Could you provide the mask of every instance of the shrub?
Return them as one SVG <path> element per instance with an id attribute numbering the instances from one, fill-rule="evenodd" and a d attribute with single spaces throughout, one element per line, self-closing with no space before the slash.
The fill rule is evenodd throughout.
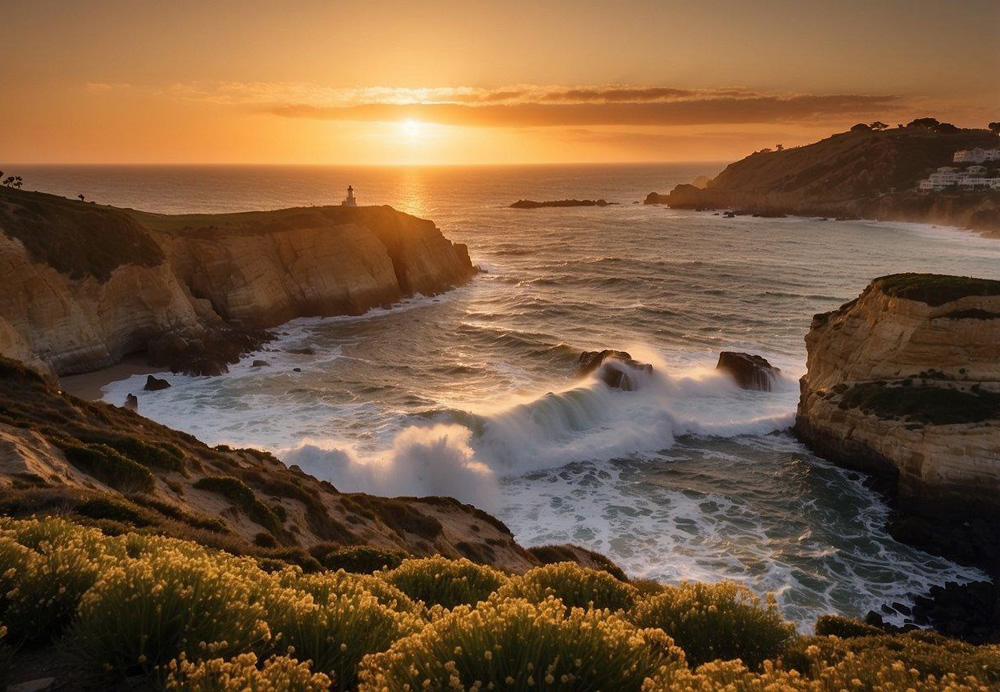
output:
<path id="1" fill-rule="evenodd" d="M 2 577 L 5 590 L 2 616 L 12 642 L 35 644 L 46 643 L 60 633 L 73 618 L 81 598 L 117 554 L 114 544 L 97 530 L 83 527 L 61 520 L 47 519 L 11 523 L 0 540 L 0 557 L 9 568 Z M 12 542 L 20 543 L 17 548 Z"/>
<path id="2" fill-rule="evenodd" d="M 109 496 L 91 498 L 76 506 L 73 511 L 82 516 L 94 519 L 107 519 L 131 524 L 137 527 L 153 526 L 158 522 L 146 512 L 129 502 Z"/>
<path id="3" fill-rule="evenodd" d="M 616 579 L 607 572 L 584 568 L 575 563 L 564 562 L 531 569 L 524 575 L 512 578 L 508 584 L 499 590 L 498 597 L 507 598 L 524 598 L 534 603 L 540 603 L 551 595 L 561 600 L 566 607 L 594 608 L 615 610 L 630 610 L 635 604 L 638 594 L 637 588 Z"/>
<path id="4" fill-rule="evenodd" d="M 819 677 L 831 669 L 840 670 L 865 684 L 862 689 L 880 689 L 881 679 L 888 669 L 898 664 L 904 671 L 912 671 L 917 678 L 924 680 L 932 676 L 939 679 L 951 674 L 964 678 L 972 676 L 982 683 L 997 686 L 1000 682 L 1000 646 L 975 646 L 928 632 L 915 631 L 898 635 L 887 635 L 841 639 L 837 637 L 803 637 L 792 644 L 782 657 L 784 666 L 811 677 Z"/>
<path id="5" fill-rule="evenodd" d="M 243 692 L 249 690 L 256 692 L 325 692 L 331 687 L 332 681 L 324 674 L 311 672 L 308 663 L 301 663 L 287 656 L 270 657 L 259 669 L 257 656 L 252 653 L 246 653 L 229 660 L 217 658 L 195 664 L 184 659 L 172 662 L 166 685 L 167 690 L 183 692 Z"/>
<path id="6" fill-rule="evenodd" d="M 178 447 L 169 443 L 149 443 L 135 437 L 127 436 L 121 437 L 103 436 L 98 439 L 91 438 L 86 441 L 102 443 L 114 449 L 134 461 L 144 466 L 173 471 L 182 471 L 184 467 L 184 454 Z"/>
<path id="7" fill-rule="evenodd" d="M 327 674 L 336 681 L 339 690 L 352 689 L 356 686 L 358 665 L 366 655 L 387 650 L 393 642 L 417 629 L 419 620 L 412 615 L 396 612 L 380 603 L 374 596 L 365 591 L 342 595 L 332 594 L 322 603 L 303 591 L 290 589 L 274 589 L 266 596 L 267 621 L 274 638 L 273 643 L 276 651 L 287 652 L 302 661 L 311 661 L 313 670 Z"/>
<path id="8" fill-rule="evenodd" d="M 267 529 L 273 534 L 280 534 L 284 531 L 280 520 L 273 510 L 259 500 L 251 489 L 239 479 L 229 476 L 207 476 L 200 479 L 194 484 L 195 488 L 215 493 L 227 498 L 235 505 L 245 511 L 250 519 Z"/>
<path id="9" fill-rule="evenodd" d="M 522 599 L 492 600 L 476 607 L 460 606 L 449 614 L 425 627 L 422 631 L 396 642 L 389 651 L 366 659 L 361 674 L 363 691 L 417 689 L 591 690 L 638 691 L 644 679 L 660 667 L 683 665 L 683 655 L 659 630 L 641 630 L 607 611 L 574 609 L 567 611 L 560 601 L 551 598 L 537 605 Z"/>
<path id="10" fill-rule="evenodd" d="M 462 604 L 474 604 L 487 598 L 507 582 L 507 577 L 502 573 L 490 567 L 476 564 L 466 559 L 452 560 L 436 555 L 436 557 L 404 560 L 399 567 L 384 574 L 383 578 L 398 588 L 410 598 L 421 601 L 428 606 L 439 605 L 449 609 Z"/>
<path id="11" fill-rule="evenodd" d="M 718 661 L 703 665 L 693 672 L 687 669 L 665 667 L 643 685 L 642 692 L 674 692 L 680 690 L 687 692 L 843 692 L 847 690 L 854 692 L 987 692 L 989 688 L 976 678 L 947 673 L 941 677 L 925 676 L 897 661 L 887 660 L 877 663 L 860 665 L 846 661 L 836 665 L 817 664 L 813 676 L 805 676 L 794 670 L 784 670 L 767 661 L 760 672 L 751 672 L 740 661 Z"/>
<path id="12" fill-rule="evenodd" d="M 878 636 L 884 634 L 883 630 L 857 619 L 833 615 L 825 615 L 818 618 L 814 628 L 817 636 L 826 636 L 830 635 L 845 638 L 868 636 Z"/>
<path id="13" fill-rule="evenodd" d="M 332 551 L 321 557 L 317 556 L 325 567 L 332 570 L 344 569 L 348 572 L 369 574 L 380 569 L 392 569 L 399 566 L 407 556 L 405 552 L 398 550 L 393 550 L 372 546 L 353 546 Z"/>
<path id="14" fill-rule="evenodd" d="M 685 583 L 676 587 L 665 587 L 663 591 L 638 603 L 633 612 L 634 622 L 641 627 L 658 627 L 672 637 L 678 646 L 684 650 L 691 665 L 695 666 L 717 659 L 740 659 L 750 668 L 757 668 L 764 660 L 778 655 L 794 633 L 794 626 L 784 621 L 771 596 L 765 606 L 747 588 L 732 582 L 722 582 L 717 584 Z"/>
<path id="15" fill-rule="evenodd" d="M 92 476 L 105 484 L 123 492 L 151 492 L 155 486 L 154 476 L 147 468 L 124 456 L 111 447 L 101 444 L 83 446 L 68 445 L 62 449 L 68 462 L 80 470 Z"/>
<path id="16" fill-rule="evenodd" d="M 344 571 L 304 574 L 299 568 L 287 567 L 276 574 L 277 580 L 282 586 L 299 590 L 311 595 L 318 604 L 327 604 L 333 596 L 355 596 L 367 593 L 373 596 L 384 606 L 396 612 L 422 615 L 424 610 L 421 604 L 415 602 L 398 588 L 377 576 L 353 574 Z"/>
<path id="17" fill-rule="evenodd" d="M 195 551 L 167 548 L 125 561 L 105 572 L 80 602 L 79 618 L 67 635 L 69 653 L 84 674 L 96 681 L 127 677 L 138 674 L 163 675 L 162 666 L 183 653 L 190 658 L 223 657 L 249 651 L 269 638 L 259 598 L 263 575 L 252 561 L 222 555 L 197 555 Z"/>

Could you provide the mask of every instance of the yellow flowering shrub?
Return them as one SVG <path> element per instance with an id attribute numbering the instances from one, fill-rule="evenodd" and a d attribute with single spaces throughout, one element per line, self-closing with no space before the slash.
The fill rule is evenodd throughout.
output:
<path id="1" fill-rule="evenodd" d="M 935 678 L 939 680 L 950 673 L 962 678 L 973 677 L 1000 689 L 1000 646 L 992 645 L 976 646 L 928 632 L 916 630 L 905 634 L 844 638 L 830 636 L 802 637 L 789 646 L 782 657 L 783 666 L 817 678 L 822 671 L 833 669 L 849 671 L 852 678 L 859 680 L 865 689 L 877 689 L 876 684 L 887 666 L 898 663 L 907 671 L 913 671 L 921 678 Z"/>
<path id="2" fill-rule="evenodd" d="M 642 630 L 607 610 L 566 609 L 560 601 L 550 597 L 538 605 L 523 599 L 491 600 L 474 607 L 461 606 L 414 634 L 395 643 L 387 652 L 368 657 L 362 664 L 360 691 L 369 692 L 416 690 L 606 690 L 610 692 L 638 692 L 646 678 L 662 667 L 683 666 L 683 654 L 661 630 Z"/>
<path id="3" fill-rule="evenodd" d="M 183 653 L 190 658 L 223 657 L 258 649 L 269 637 L 263 608 L 258 601 L 262 584 L 268 584 L 252 560 L 223 556 L 193 556 L 177 550 L 166 549 L 161 552 L 123 560 L 116 566 L 108 568 L 80 601 L 78 619 L 68 634 L 68 649 L 82 670 L 95 678 L 122 678 L 137 674 L 162 675 L 162 666 Z"/>
<path id="4" fill-rule="evenodd" d="M 684 650 L 691 665 L 695 666 L 718 659 L 741 659 L 749 668 L 757 668 L 764 660 L 777 657 L 795 633 L 794 626 L 784 621 L 772 597 L 765 604 L 745 587 L 732 582 L 722 582 L 717 584 L 685 583 L 676 587 L 666 587 L 660 592 L 641 600 L 632 612 L 633 621 L 640 627 L 657 627 L 663 630 Z"/>
<path id="5" fill-rule="evenodd" d="M 16 643 L 45 643 L 60 633 L 75 615 L 78 603 L 103 570 L 120 556 L 118 548 L 97 530 L 56 519 L 41 520 L 34 519 L 20 522 L 7 521 L 0 525 L 0 555 L 4 571 L 0 581 L 4 588 L 4 596 L 0 600 L 1 614 L 11 640 Z"/>
<path id="6" fill-rule="evenodd" d="M 439 605 L 449 609 L 462 604 L 471 605 L 486 599 L 508 581 L 506 575 L 494 568 L 474 563 L 465 558 L 453 560 L 437 556 L 429 558 L 404 560 L 400 566 L 388 572 L 382 573 L 382 578 L 398 588 L 410 598 L 421 601 L 428 606 Z"/>
<path id="7" fill-rule="evenodd" d="M 921 675 L 916 669 L 909 669 L 900 662 L 885 661 L 860 672 L 847 661 L 835 666 L 820 666 L 813 677 L 805 676 L 794 670 L 781 670 L 768 660 L 759 672 L 749 671 L 740 661 L 716 661 L 699 667 L 695 671 L 666 667 L 644 683 L 641 692 L 988 692 L 995 690 L 975 678 L 948 673 L 940 677 Z"/>
<path id="8" fill-rule="evenodd" d="M 381 604 L 396 612 L 423 615 L 424 609 L 420 603 L 414 601 L 399 589 L 387 581 L 376 576 L 350 573 L 343 570 L 304 574 L 300 567 L 289 567 L 278 572 L 274 575 L 281 586 L 298 589 L 311 595 L 317 603 L 326 604 L 332 596 L 353 596 L 368 593 L 375 597 Z"/>
<path id="9" fill-rule="evenodd" d="M 219 658 L 195 663 L 183 659 L 171 662 L 166 687 L 168 691 L 181 692 L 326 692 L 331 686 L 331 679 L 322 673 L 312 673 L 308 664 L 299 662 L 286 656 L 272 657 L 259 667 L 257 656 L 252 653 L 246 653 L 229 660 Z"/>
<path id="10" fill-rule="evenodd" d="M 339 595 L 331 592 L 321 603 L 308 593 L 290 588 L 277 588 L 268 593 L 266 599 L 267 621 L 273 636 L 273 645 L 276 653 L 285 653 L 301 661 L 311 661 L 312 669 L 326 674 L 336 681 L 338 689 L 353 689 L 356 683 L 358 663 L 368 654 L 386 650 L 398 639 L 415 631 L 423 624 L 423 620 L 412 614 L 397 612 L 379 602 L 371 593 L 361 590 L 355 593 Z"/>
<path id="11" fill-rule="evenodd" d="M 639 592 L 631 585 L 621 581 L 604 571 L 585 568 L 576 563 L 562 562 L 531 569 L 523 575 L 514 577 L 496 593 L 498 598 L 523 598 L 535 603 L 543 602 L 550 595 L 561 600 L 566 607 L 594 608 L 616 610 L 629 610 L 634 606 Z"/>

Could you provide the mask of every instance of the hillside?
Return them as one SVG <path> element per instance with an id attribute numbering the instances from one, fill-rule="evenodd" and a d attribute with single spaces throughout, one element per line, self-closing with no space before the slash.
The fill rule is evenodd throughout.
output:
<path id="1" fill-rule="evenodd" d="M 151 353 L 159 365 L 197 374 L 220 373 L 244 351 L 265 336 L 260 331 L 297 317 L 363 313 L 372 307 L 386 306 L 414 293 L 435 294 L 466 281 L 474 272 L 465 246 L 449 242 L 432 223 L 385 207 L 317 207 L 216 215 L 161 215 L 84 203 L 41 193 L 4 188 L 0 190 L 0 336 L 0 354 L 21 360 L 49 374 L 71 374 L 109 366 L 130 353 Z"/>
<path id="2" fill-rule="evenodd" d="M 234 553 L 295 563 L 308 569 L 337 564 L 339 550 L 360 546 L 402 555 L 463 557 L 510 571 L 521 571 L 555 557 L 611 567 L 609 562 L 580 548 L 558 547 L 532 553 L 520 547 L 504 524 L 478 509 L 447 497 L 386 498 L 344 493 L 262 451 L 209 447 L 189 435 L 167 428 L 126 409 L 84 401 L 59 391 L 37 374 L 12 361 L 0 358 L 0 514 L 11 516 L 62 515 L 113 533 L 134 529 L 184 538 Z"/>
<path id="3" fill-rule="evenodd" d="M 936 131 L 919 125 L 878 131 L 866 130 L 841 133 L 809 145 L 781 150 L 757 152 L 728 166 L 704 188 L 681 184 L 665 195 L 650 193 L 646 204 L 665 204 L 677 208 L 706 209 L 728 208 L 750 213 L 808 215 L 914 221 L 954 225 L 985 231 L 1000 231 L 1000 192 L 963 193 L 949 192 L 920 195 L 914 192 L 917 182 L 938 167 L 951 164 L 954 151 L 978 147 L 989 148 L 1000 146 L 1000 138 L 985 130 Z"/>

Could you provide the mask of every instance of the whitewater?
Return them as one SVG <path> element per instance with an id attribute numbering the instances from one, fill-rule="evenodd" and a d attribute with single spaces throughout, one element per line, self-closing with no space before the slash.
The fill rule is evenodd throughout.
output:
<path id="1" fill-rule="evenodd" d="M 857 475 L 817 458 L 790 436 L 811 317 L 854 298 L 873 277 L 900 271 L 931 271 L 1000 279 L 1000 244 L 965 232 L 916 225 L 788 219 L 725 218 L 708 212 L 686 212 L 632 203 L 698 175 L 718 172 L 712 165 L 436 169 L 63 167 L 27 169 L 23 176 L 39 189 L 158 212 L 215 212 L 335 203 L 350 182 L 364 204 L 385 204 L 434 220 L 450 239 L 466 243 L 483 272 L 467 285 L 440 296 L 419 296 L 360 317 L 302 318 L 275 329 L 278 338 L 219 378 L 166 376 L 174 386 L 161 392 L 143 392 L 140 376 L 104 388 L 104 400 L 119 405 L 128 393 L 138 394 L 140 413 L 213 444 L 261 447 L 344 490 L 397 495 L 451 495 L 497 514 L 525 546 L 572 542 L 607 554 L 631 575 L 667 581 L 737 579 L 760 593 L 775 592 L 787 615 L 807 627 L 822 613 L 858 615 L 950 580 L 967 581 L 978 573 L 897 543 L 882 528 L 888 509 Z M 653 373 L 634 372 L 636 391 L 612 390 L 596 377 L 577 378 L 575 365 L 582 350 L 627 349 L 637 361 L 653 364 Z M 743 391 L 714 367 L 722 349 L 758 353 L 783 370 L 772 392 Z M 618 207 L 508 210 L 515 200 L 571 198 L 606 198 Z"/>

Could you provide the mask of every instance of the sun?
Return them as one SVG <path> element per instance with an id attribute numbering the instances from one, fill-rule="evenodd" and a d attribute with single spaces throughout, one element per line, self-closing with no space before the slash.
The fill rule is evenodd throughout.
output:
<path id="1" fill-rule="evenodd" d="M 409 119 L 401 122 L 401 127 L 403 134 L 410 138 L 416 138 L 420 136 L 422 129 L 422 123 L 413 119 Z"/>

